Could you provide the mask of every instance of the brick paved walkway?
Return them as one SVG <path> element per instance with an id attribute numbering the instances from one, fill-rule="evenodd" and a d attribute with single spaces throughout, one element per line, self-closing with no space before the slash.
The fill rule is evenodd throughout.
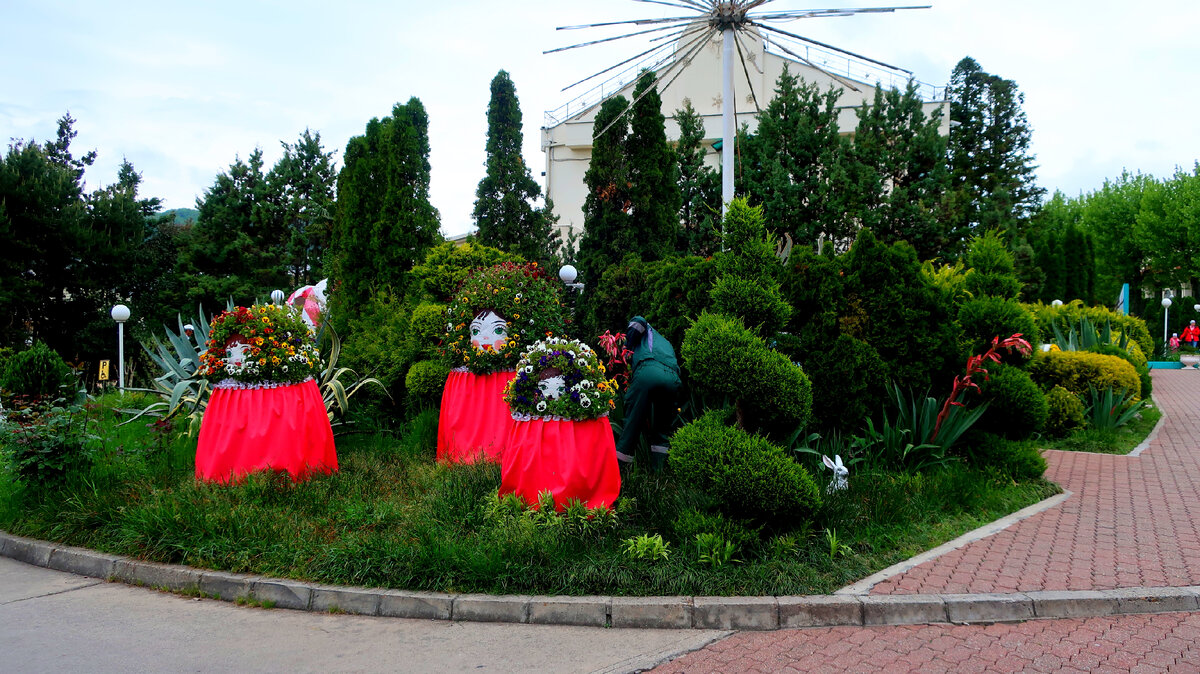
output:
<path id="1" fill-rule="evenodd" d="M 1154 442 L 1138 457 L 1048 451 L 1048 477 L 1074 494 L 1060 505 L 1023 520 L 999 533 L 939 557 L 876 585 L 871 594 L 970 593 L 1046 590 L 1097 590 L 1123 587 L 1200 585 L 1200 373 L 1175 370 L 1154 370 L 1155 399 L 1168 417 Z M 983 672 L 1200 672 L 1200 612 L 1034 621 L 1015 624 L 831 628 L 739 633 L 660 667 L 656 672 Z"/>
<path id="2" fill-rule="evenodd" d="M 1099 590 L 1123 587 L 1200 585 L 1200 371 L 1154 370 L 1154 398 L 1168 417 L 1151 447 L 1135 457 L 1053 451 L 1045 453 L 1049 466 L 1046 476 L 1074 494 L 1060 505 L 1026 519 L 997 534 L 960 548 L 874 586 L 871 594 L 972 593 L 1047 590 Z"/>
<path id="3" fill-rule="evenodd" d="M 927 674 L 942 672 L 1145 672 L 1200 673 L 1200 613 L 1177 613 L 1068 620 L 1036 620 L 1023 623 L 961 626 L 944 625 L 854 628 L 847 627 L 740 633 L 657 668 L 654 672 L 700 674 L 711 672 L 917 672 Z"/>

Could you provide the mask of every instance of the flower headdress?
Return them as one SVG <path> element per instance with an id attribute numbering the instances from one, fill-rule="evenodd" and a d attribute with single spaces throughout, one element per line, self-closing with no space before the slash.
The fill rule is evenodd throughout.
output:
<path id="1" fill-rule="evenodd" d="M 595 352 L 582 341 L 556 338 L 537 341 L 520 357 L 516 376 L 505 388 L 504 397 L 516 419 L 522 420 L 534 417 L 544 417 L 577 420 L 593 419 L 606 415 L 615 405 L 617 386 L 616 380 L 606 379 L 605 368 Z"/>
<path id="2" fill-rule="evenodd" d="M 301 382 L 319 373 L 322 368 L 321 358 L 311 330 L 295 309 L 268 304 L 234 308 L 216 316 L 210 326 L 207 347 L 201 358 L 198 375 L 215 381 L 231 380 L 245 384 L 283 384 Z"/>

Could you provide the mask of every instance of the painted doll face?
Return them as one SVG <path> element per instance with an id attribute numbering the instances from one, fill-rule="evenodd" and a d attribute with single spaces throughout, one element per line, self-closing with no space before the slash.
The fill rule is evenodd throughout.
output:
<path id="1" fill-rule="evenodd" d="M 507 322 L 492 311 L 484 311 L 472 321 L 470 326 L 471 334 L 471 343 L 474 348 L 481 351 L 501 349 L 507 340 Z"/>
<path id="2" fill-rule="evenodd" d="M 565 388 L 564 376 L 558 375 L 543 379 L 538 382 L 538 387 L 544 397 L 549 400 L 558 399 L 562 394 Z"/>
<path id="3" fill-rule="evenodd" d="M 246 352 L 250 349 L 249 345 L 242 341 L 238 340 L 234 340 L 227 344 L 226 349 L 226 359 L 227 367 L 235 369 L 239 369 L 244 366 L 246 359 Z"/>

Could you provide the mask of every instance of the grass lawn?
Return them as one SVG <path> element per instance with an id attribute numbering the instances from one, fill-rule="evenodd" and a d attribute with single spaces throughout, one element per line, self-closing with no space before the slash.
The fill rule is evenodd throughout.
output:
<path id="1" fill-rule="evenodd" d="M 138 422 L 117 428 L 109 399 L 97 409 L 103 439 L 90 468 L 78 471 L 59 487 L 35 490 L 20 485 L 7 470 L 0 473 L 0 527 L 13 533 L 162 562 L 331 583 L 452 592 L 641 595 L 751 595 L 827 593 L 1060 491 L 1044 480 L 1017 483 L 996 473 L 957 466 L 932 474 L 850 474 L 850 489 L 830 496 L 810 520 L 752 524 L 720 517 L 704 494 L 681 487 L 671 475 L 636 471 L 624 485 L 615 525 L 574 526 L 560 518 L 498 515 L 494 495 L 501 479 L 498 466 L 436 466 L 436 411 L 423 413 L 394 434 L 362 434 L 338 438 L 340 472 L 298 484 L 269 475 L 257 475 L 236 486 L 203 485 L 192 478 L 195 442 Z M 627 539 L 643 534 L 660 534 L 669 545 L 667 559 L 637 559 L 626 555 Z M 734 547 L 728 559 L 701 554 L 697 534 L 715 534 Z"/>
<path id="2" fill-rule="evenodd" d="M 1137 447 L 1149 435 L 1163 415 L 1158 407 L 1151 401 L 1144 406 L 1138 416 L 1125 425 L 1114 430 L 1102 430 L 1087 428 L 1061 439 L 1048 439 L 1043 448 L 1070 451 L 1117 454 L 1127 454 Z"/>

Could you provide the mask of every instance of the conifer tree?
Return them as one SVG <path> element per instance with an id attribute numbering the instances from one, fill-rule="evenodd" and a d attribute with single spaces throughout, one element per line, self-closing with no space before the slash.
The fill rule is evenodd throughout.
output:
<path id="1" fill-rule="evenodd" d="M 478 184 L 473 215 L 478 229 L 478 239 L 482 244 L 520 255 L 529 260 L 548 261 L 557 247 L 557 235 L 552 228 L 551 204 L 547 203 L 539 209 L 532 204 L 543 195 L 522 156 L 522 116 L 514 85 L 507 71 L 500 70 L 491 83 L 491 97 L 488 108 L 487 169 L 485 177 Z"/>
<path id="2" fill-rule="evenodd" d="M 930 259 L 943 253 L 947 238 L 939 218 L 939 210 L 950 179 L 946 167 L 946 140 L 939 132 L 941 110 L 927 118 L 914 81 L 910 81 L 903 92 L 894 88 L 885 92 L 877 86 L 873 102 L 858 109 L 858 122 L 853 142 L 848 151 L 848 170 L 853 186 L 844 197 L 853 204 L 848 212 L 865 227 L 870 227 L 885 244 L 905 239 L 915 248 L 920 259 Z"/>
<path id="3" fill-rule="evenodd" d="M 629 101 L 618 94 L 605 100 L 597 113 L 593 127 L 593 146 L 590 164 L 584 178 L 588 191 L 584 206 L 584 233 L 580 242 L 578 256 L 581 279 L 586 283 L 596 284 L 607 267 L 620 261 L 637 246 L 630 225 L 630 184 L 625 151 L 628 126 L 624 117 Z"/>
<path id="4" fill-rule="evenodd" d="M 973 58 L 965 57 L 955 66 L 948 91 L 951 119 L 955 126 L 949 138 L 951 185 L 959 208 L 952 226 L 951 237 L 960 242 L 970 237 L 973 232 L 998 228 L 1007 231 L 1023 229 L 1044 192 L 1035 182 L 1033 156 L 1029 153 L 1031 131 L 1022 107 L 1024 99 L 1015 82 L 985 72 Z"/>
<path id="5" fill-rule="evenodd" d="M 678 181 L 678 168 L 675 153 L 667 141 L 661 98 L 657 91 L 655 74 L 647 70 L 640 75 L 634 90 L 634 102 L 630 122 L 631 129 L 626 145 L 628 178 L 630 183 L 630 223 L 634 247 L 630 252 L 638 253 L 645 261 L 657 260 L 673 252 L 679 232 L 679 213 L 681 202 Z"/>
<path id="6" fill-rule="evenodd" d="M 679 215 L 681 234 L 677 248 L 679 252 L 707 257 L 720 249 L 720 232 L 717 223 L 720 219 L 721 209 L 720 178 L 716 171 L 705 165 L 706 148 L 703 144 L 704 136 L 703 120 L 692 105 L 690 99 L 685 99 L 683 108 L 676 111 L 675 117 L 680 129 L 680 136 L 676 150 L 679 167 L 679 187 L 681 199 L 681 207 Z"/>
<path id="7" fill-rule="evenodd" d="M 277 229 L 282 237 L 282 263 L 286 270 L 290 289 L 313 283 L 323 278 L 322 266 L 329 244 L 335 205 L 334 193 L 337 176 L 333 160 L 333 151 L 324 151 L 319 134 L 306 129 L 294 144 L 280 142 L 285 152 L 266 177 L 272 197 L 270 218 L 278 223 Z"/>
<path id="8" fill-rule="evenodd" d="M 423 104 L 415 96 L 405 104 L 395 104 L 391 116 L 369 120 L 364 135 L 351 138 L 347 145 L 337 185 L 337 205 L 330 245 L 329 269 L 333 284 L 332 302 L 346 313 L 340 320 L 348 320 L 355 307 L 362 305 L 374 290 L 392 289 L 402 293 L 406 284 L 408 270 L 424 258 L 426 250 L 440 238 L 438 213 L 429 202 L 430 179 L 428 118 Z"/>

